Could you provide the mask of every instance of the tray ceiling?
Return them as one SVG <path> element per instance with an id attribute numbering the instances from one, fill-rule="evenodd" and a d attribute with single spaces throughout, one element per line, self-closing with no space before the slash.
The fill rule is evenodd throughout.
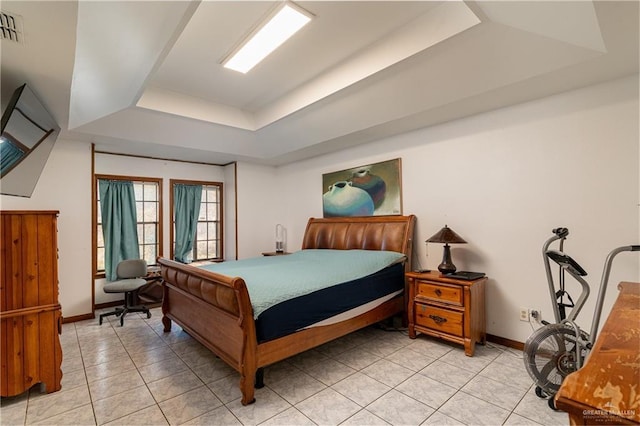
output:
<path id="1" fill-rule="evenodd" d="M 638 3 L 621 1 L 488 2 L 480 1 L 304 1 L 296 2 L 315 16 L 312 22 L 246 75 L 222 67 L 220 61 L 277 3 L 269 1 L 86 1 L 2 1 L 2 11 L 21 16 L 24 29 L 24 43 L 2 43 L 2 104 L 13 89 L 25 81 L 32 87 L 63 128 L 61 137 L 95 143 L 98 151 L 222 164 L 238 160 L 279 165 L 428 126 L 638 72 Z"/>

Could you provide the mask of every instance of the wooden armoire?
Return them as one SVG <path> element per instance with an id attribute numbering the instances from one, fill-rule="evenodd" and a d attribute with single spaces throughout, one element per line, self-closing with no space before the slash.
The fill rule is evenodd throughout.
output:
<path id="1" fill-rule="evenodd" d="M 0 335 L 1 370 L 0 379 L 0 396 L 17 396 L 39 382 L 47 393 L 60 390 L 62 353 L 59 337 L 61 330 L 61 307 L 58 301 L 58 282 L 57 211 L 0 211 L 0 318 L 1 322 Z"/>

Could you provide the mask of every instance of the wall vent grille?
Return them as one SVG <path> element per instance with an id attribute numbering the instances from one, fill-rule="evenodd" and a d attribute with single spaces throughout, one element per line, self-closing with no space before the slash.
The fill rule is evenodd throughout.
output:
<path id="1" fill-rule="evenodd" d="M 22 44 L 24 39 L 23 35 L 22 20 L 21 16 L 2 11 L 0 11 L 0 39 L 4 41 L 10 41 Z"/>

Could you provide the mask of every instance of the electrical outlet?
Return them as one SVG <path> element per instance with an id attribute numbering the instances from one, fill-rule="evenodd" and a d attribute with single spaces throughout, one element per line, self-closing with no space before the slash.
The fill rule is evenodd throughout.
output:
<path id="1" fill-rule="evenodd" d="M 519 317 L 520 321 L 524 321 L 526 322 L 530 321 L 530 318 L 529 309 L 525 307 L 521 307 L 519 311 Z"/>
<path id="2" fill-rule="evenodd" d="M 529 309 L 528 314 L 529 319 L 527 319 L 531 322 L 541 322 L 542 318 L 542 314 L 540 309 L 538 309 L 532 308 L 534 309 Z"/>

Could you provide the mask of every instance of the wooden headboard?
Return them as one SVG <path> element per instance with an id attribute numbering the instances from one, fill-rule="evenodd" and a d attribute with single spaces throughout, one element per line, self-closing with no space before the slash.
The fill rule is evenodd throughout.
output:
<path id="1" fill-rule="evenodd" d="M 411 260 L 413 237 L 416 218 L 413 214 L 406 216 L 376 216 L 332 218 L 309 218 L 302 244 L 302 249 L 338 249 L 343 250 L 352 249 L 385 250 L 403 253 L 408 257 L 407 268 L 411 268 Z"/>

